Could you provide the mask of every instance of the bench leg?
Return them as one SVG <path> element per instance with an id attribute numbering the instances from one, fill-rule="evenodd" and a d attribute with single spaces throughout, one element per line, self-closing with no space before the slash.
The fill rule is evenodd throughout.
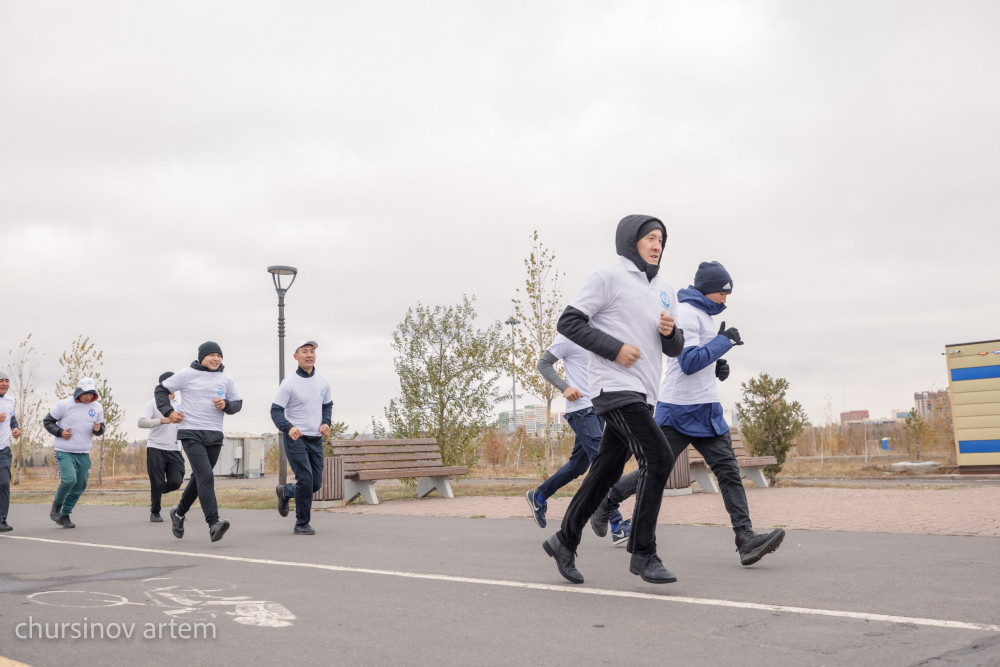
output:
<path id="1" fill-rule="evenodd" d="M 359 496 L 362 496 L 367 504 L 376 506 L 379 502 L 374 487 L 374 482 L 370 481 L 358 481 L 350 479 L 344 479 L 344 494 L 345 504 L 350 503 Z"/>
<path id="2" fill-rule="evenodd" d="M 696 482 L 702 487 L 705 492 L 710 493 L 718 494 L 720 491 L 715 478 L 708 468 L 700 467 L 691 467 L 690 474 L 692 481 Z"/>
<path id="3" fill-rule="evenodd" d="M 417 498 L 423 498 L 430 494 L 433 490 L 437 489 L 443 498 L 454 498 L 454 496 L 447 476 L 437 476 L 435 477 L 422 477 L 418 478 L 417 493 Z"/>
<path id="4" fill-rule="evenodd" d="M 761 467 L 750 467 L 748 468 L 740 468 L 741 476 L 746 478 L 753 482 L 758 488 L 768 488 L 768 483 Z"/>

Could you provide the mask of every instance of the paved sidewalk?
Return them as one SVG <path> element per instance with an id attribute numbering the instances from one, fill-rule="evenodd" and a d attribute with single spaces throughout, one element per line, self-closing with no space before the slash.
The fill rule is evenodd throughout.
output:
<path id="1" fill-rule="evenodd" d="M 1000 537 L 1000 486 L 937 489 L 778 488 L 763 489 L 747 488 L 748 501 L 755 528 L 783 527 L 789 529 Z M 530 518 L 524 496 L 508 497 L 473 496 L 445 499 L 435 496 L 419 500 L 392 501 L 372 506 L 354 504 L 325 511 L 344 513 L 499 518 Z M 682 525 L 730 525 L 720 495 L 716 494 L 696 493 L 664 498 L 658 523 Z M 549 527 L 555 528 L 569 504 L 570 498 L 551 498 L 548 511 Z M 633 502 L 631 498 L 621 507 L 625 515 L 630 516 Z"/>

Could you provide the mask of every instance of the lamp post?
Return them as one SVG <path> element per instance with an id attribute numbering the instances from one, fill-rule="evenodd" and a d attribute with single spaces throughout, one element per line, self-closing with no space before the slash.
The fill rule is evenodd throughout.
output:
<path id="1" fill-rule="evenodd" d="M 278 335 L 279 375 L 279 384 L 283 381 L 285 373 L 284 368 L 284 337 L 285 333 L 284 318 L 284 296 L 293 283 L 297 275 L 297 268 L 289 266 L 274 265 L 266 268 L 272 276 L 273 283 L 278 296 Z M 278 451 L 279 459 L 278 466 L 279 484 L 285 485 L 287 477 L 285 453 L 279 436 Z M 282 285 L 282 276 L 292 276 L 287 285 Z"/>
<path id="2" fill-rule="evenodd" d="M 515 326 L 521 322 L 511 315 L 504 323 L 511 326 L 512 375 L 512 398 L 513 404 L 512 415 L 510 423 L 512 427 L 512 432 L 516 433 L 517 428 L 516 421 L 516 370 L 515 361 L 516 357 L 514 353 L 514 334 Z"/>

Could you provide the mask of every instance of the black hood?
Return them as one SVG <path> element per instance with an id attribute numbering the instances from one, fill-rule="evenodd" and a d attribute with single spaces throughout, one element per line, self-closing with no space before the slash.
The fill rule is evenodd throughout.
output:
<path id="1" fill-rule="evenodd" d="M 219 368 L 214 371 L 202 365 L 198 360 L 191 362 L 190 367 L 195 370 L 209 372 L 223 372 L 224 368 L 224 365 L 220 364 Z"/>
<path id="2" fill-rule="evenodd" d="M 664 246 L 667 238 L 667 232 L 664 224 L 656 217 L 645 215 L 630 215 L 625 217 L 619 222 L 616 233 L 616 246 L 617 254 L 624 257 L 633 263 L 638 269 L 646 274 L 648 281 L 657 275 L 659 265 L 648 265 L 640 256 L 637 249 L 638 233 L 641 227 L 650 220 L 659 224 L 662 231 Z"/>

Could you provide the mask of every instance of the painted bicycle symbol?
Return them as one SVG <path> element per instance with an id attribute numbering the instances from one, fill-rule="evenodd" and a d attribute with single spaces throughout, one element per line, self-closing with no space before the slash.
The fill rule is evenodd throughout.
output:
<path id="1" fill-rule="evenodd" d="M 44 605 L 77 608 L 100 608 L 133 605 L 162 607 L 163 613 L 171 617 L 189 620 L 204 621 L 229 616 L 237 623 L 259 627 L 288 627 L 296 617 L 282 604 L 264 600 L 255 600 L 245 595 L 223 595 L 236 587 L 228 582 L 205 580 L 198 582 L 174 583 L 168 576 L 143 580 L 144 583 L 151 583 L 156 586 L 143 592 L 148 602 L 133 602 L 124 596 L 103 592 L 75 590 L 59 590 L 38 592 L 27 596 L 32 602 Z"/>

